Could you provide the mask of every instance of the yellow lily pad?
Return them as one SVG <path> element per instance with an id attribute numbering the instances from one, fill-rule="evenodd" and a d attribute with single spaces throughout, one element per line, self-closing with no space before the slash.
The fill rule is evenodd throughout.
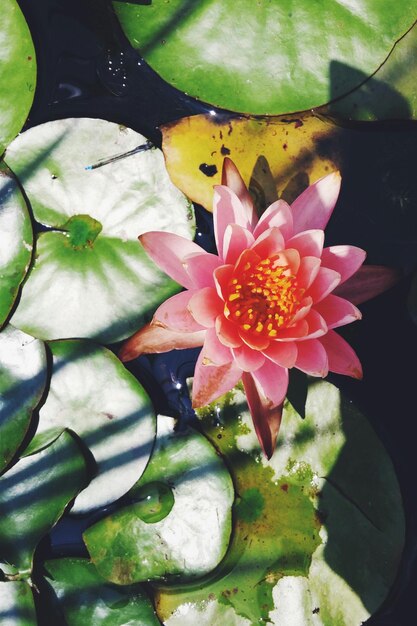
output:
<path id="1" fill-rule="evenodd" d="M 228 155 L 235 163 L 255 199 L 258 210 L 262 210 L 281 196 L 290 203 L 307 186 L 326 174 L 340 167 L 340 144 L 342 134 L 344 143 L 349 136 L 349 131 L 310 114 L 306 116 L 283 116 L 258 119 L 245 117 L 220 119 L 215 115 L 200 115 L 184 118 L 162 127 L 164 153 L 169 174 L 175 185 L 191 199 L 212 211 L 213 186 L 220 183 L 223 158 Z"/>

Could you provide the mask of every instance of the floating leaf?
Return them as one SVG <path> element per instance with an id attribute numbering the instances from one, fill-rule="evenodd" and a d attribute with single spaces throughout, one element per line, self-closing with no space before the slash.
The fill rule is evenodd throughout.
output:
<path id="1" fill-rule="evenodd" d="M 0 30 L 1 51 L 0 56 L 0 156 L 7 145 L 18 133 L 21 129 L 29 112 L 34 97 L 36 77 L 36 63 L 35 52 L 29 29 L 22 13 L 16 0 L 2 0 Z"/>
<path id="2" fill-rule="evenodd" d="M 160 302 L 177 289 L 177 285 L 156 268 L 137 241 L 138 235 L 147 230 L 167 230 L 191 238 L 195 228 L 190 202 L 169 181 L 161 151 L 154 149 L 138 152 L 134 150 L 147 143 L 145 138 L 134 131 L 106 121 L 80 118 L 55 121 L 30 129 L 18 137 L 7 150 L 6 159 L 20 180 L 29 199 L 36 219 L 53 230 L 39 235 L 35 262 L 24 288 L 21 300 L 13 319 L 15 325 L 40 338 L 51 339 L 78 337 L 91 337 L 107 343 L 119 340 L 133 333 Z M 127 155 L 104 165 L 104 161 L 121 154 Z"/>
<path id="3" fill-rule="evenodd" d="M 189 197 L 211 211 L 213 199 L 213 185 L 220 184 L 223 159 L 228 155 L 235 163 L 254 197 L 259 209 L 263 210 L 280 196 L 290 202 L 310 184 L 322 176 L 340 167 L 340 140 L 348 141 L 349 132 L 313 116 L 276 118 L 265 120 L 241 118 L 230 118 L 220 122 L 211 116 L 199 115 L 181 119 L 163 127 L 163 148 L 169 173 L 174 183 Z"/>
<path id="4" fill-rule="evenodd" d="M 22 442 L 30 423 L 33 409 L 37 406 L 44 391 L 47 375 L 46 353 L 43 343 L 9 325 L 0 334 L 0 473 L 7 466 Z"/>
<path id="5" fill-rule="evenodd" d="M 87 475 L 84 457 L 73 436 L 69 432 L 65 432 L 47 448 L 36 454 L 21 459 L 0 478 L 0 569 L 10 574 L 16 571 L 30 573 L 34 551 L 41 538 L 52 528 L 62 515 L 66 506 L 86 483 Z"/>
<path id="6" fill-rule="evenodd" d="M 124 0 L 112 2 L 126 36 L 154 70 L 175 87 L 199 99 L 230 110 L 261 115 L 286 113 L 314 108 L 346 93 L 359 85 L 361 80 L 345 68 L 351 66 L 368 76 L 377 70 L 396 42 L 411 26 L 417 15 L 416 0 L 404 0 L 401 4 L 394 0 L 362 0 L 359 4 L 351 0 L 326 0 L 318 4 L 309 0 L 260 0 L 254 5 L 252 0 L 240 2 L 238 8 L 233 0 L 181 0 L 142 2 L 128 2 Z M 332 65 L 337 62 L 339 69 L 335 76 L 332 72 Z"/>
<path id="7" fill-rule="evenodd" d="M 144 474 L 129 494 L 134 499 L 135 503 L 100 521 L 85 531 L 84 539 L 93 562 L 102 576 L 118 584 L 128 584 L 147 580 L 164 579 L 174 580 L 191 579 L 212 570 L 224 556 L 229 542 L 231 526 L 231 507 L 234 493 L 231 478 L 222 461 L 217 455 L 212 445 L 198 432 L 191 430 L 174 432 L 174 419 L 159 415 L 157 438 L 154 453 Z M 174 497 L 174 504 L 169 494 L 171 490 Z M 158 511 L 163 514 L 155 516 Z"/>
<path id="8" fill-rule="evenodd" d="M 265 620 L 280 626 L 311 623 L 317 626 L 359 626 L 381 605 L 395 578 L 404 543 L 404 517 L 399 486 L 389 457 L 364 416 L 329 383 L 321 381 L 310 384 L 304 421 L 287 403 L 275 454 L 269 462 L 262 457 L 243 394 L 239 391 L 227 395 L 225 400 L 203 410 L 203 430 L 217 446 L 231 469 L 239 496 L 232 542 L 227 557 L 212 577 L 192 586 L 158 590 L 157 611 L 167 626 L 195 624 L 210 626 L 214 623 L 249 625 Z"/>
<path id="9" fill-rule="evenodd" d="M 391 54 L 374 75 L 366 80 L 367 76 L 354 68 L 345 68 L 345 71 L 350 71 L 362 84 L 356 89 L 344 97 L 337 100 L 324 108 L 323 112 L 343 119 L 367 121 L 382 120 L 417 119 L 417 92 L 415 87 L 417 80 L 417 71 L 415 61 L 417 50 L 417 24 L 395 45 Z M 338 65 L 334 64 L 332 71 L 336 76 L 339 70 Z"/>
<path id="10" fill-rule="evenodd" d="M 33 596 L 32 591 L 28 583 L 23 581 L 10 581 L 6 582 L 0 582 L 0 623 L 4 626 L 36 626 L 37 622 Z"/>
<path id="11" fill-rule="evenodd" d="M 19 287 L 27 271 L 31 258 L 33 243 L 33 236 L 31 222 L 24 198 L 15 180 L 5 168 L 4 164 L 0 164 L 0 327 L 4 324 L 16 299 Z"/>
<path id="12" fill-rule="evenodd" d="M 129 490 L 144 470 L 150 456 L 155 436 L 155 417 L 149 398 L 139 383 L 111 352 L 86 340 L 53 341 L 49 344 L 53 358 L 53 368 L 49 394 L 40 411 L 37 436 L 50 434 L 55 438 L 57 429 L 69 428 L 79 435 L 92 454 L 96 465 L 97 474 L 85 490 L 77 496 L 72 512 L 85 513 L 98 507 L 107 505 L 120 497 Z"/>
<path id="13" fill-rule="evenodd" d="M 47 561 L 45 565 L 49 583 L 53 589 L 60 606 L 65 616 L 67 626 L 119 626 L 124 623 L 133 626 L 159 626 L 160 622 L 155 614 L 153 606 L 149 598 L 140 586 L 128 587 L 116 586 L 102 579 L 93 564 L 86 559 L 76 558 L 66 558 Z"/>

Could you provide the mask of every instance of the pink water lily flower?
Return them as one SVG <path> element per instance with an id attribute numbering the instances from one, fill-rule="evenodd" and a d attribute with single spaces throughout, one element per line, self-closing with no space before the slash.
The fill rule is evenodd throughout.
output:
<path id="1" fill-rule="evenodd" d="M 362 378 L 361 364 L 353 349 L 334 329 L 359 319 L 362 315 L 354 304 L 343 297 L 342 284 L 346 282 L 347 293 L 354 295 L 358 284 L 351 279 L 365 260 L 365 251 L 353 246 L 341 245 L 324 248 L 324 230 L 335 206 L 340 187 L 340 173 L 331 173 L 306 189 L 290 206 L 283 200 L 276 201 L 258 218 L 250 195 L 235 165 L 227 157 L 224 162 L 222 185 L 215 187 L 213 218 L 218 255 L 208 253 L 195 243 L 171 233 L 149 232 L 142 235 L 140 241 L 153 261 L 186 289 L 162 304 L 157 310 L 152 321 L 124 344 L 120 353 L 121 360 L 128 361 L 145 352 L 162 352 L 175 348 L 202 347 L 195 369 L 193 388 L 193 407 L 201 407 L 215 400 L 242 380 L 256 431 L 264 453 L 270 458 L 274 449 L 282 414 L 282 406 L 288 389 L 289 369 L 294 367 L 312 376 L 325 377 L 329 371 Z M 360 285 L 362 294 L 370 286 L 369 298 L 387 285 L 385 273 L 372 272 L 362 274 Z"/>

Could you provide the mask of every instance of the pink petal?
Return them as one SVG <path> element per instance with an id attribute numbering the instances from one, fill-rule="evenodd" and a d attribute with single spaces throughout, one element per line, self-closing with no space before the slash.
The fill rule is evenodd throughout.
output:
<path id="1" fill-rule="evenodd" d="M 324 230 L 316 229 L 314 230 L 309 230 L 299 233 L 287 241 L 287 246 L 297 249 L 301 257 L 308 256 L 312 256 L 320 258 L 322 254 L 324 241 Z"/>
<path id="2" fill-rule="evenodd" d="M 219 297 L 214 287 L 206 287 L 199 290 L 193 294 L 188 303 L 188 308 L 192 316 L 196 321 L 199 324 L 204 327 L 209 328 L 214 326 L 217 316 L 223 313 L 224 305 L 223 301 Z"/>
<path id="3" fill-rule="evenodd" d="M 215 322 L 215 326 L 218 337 L 221 343 L 227 347 L 236 348 L 242 345 L 242 340 L 239 334 L 237 326 L 232 322 L 230 322 L 223 314 L 218 316 Z"/>
<path id="4" fill-rule="evenodd" d="M 308 330 L 307 334 L 303 337 L 299 338 L 299 341 L 303 341 L 309 339 L 317 338 L 321 336 L 327 332 L 328 328 L 325 320 L 320 313 L 316 309 L 312 309 L 303 320 L 307 322 L 308 326 Z"/>
<path id="5" fill-rule="evenodd" d="M 274 363 L 268 359 L 266 359 L 264 365 L 251 374 L 265 398 L 268 398 L 276 407 L 284 401 L 288 387 L 288 370 Z"/>
<path id="6" fill-rule="evenodd" d="M 339 327 L 361 319 L 362 316 L 359 310 L 349 301 L 331 294 L 325 299 L 314 306 L 314 308 L 324 319 L 329 329 Z"/>
<path id="7" fill-rule="evenodd" d="M 296 249 L 286 249 L 278 253 L 278 258 L 274 261 L 274 265 L 279 266 L 288 266 L 290 274 L 295 275 L 299 272 L 300 265 L 301 261 L 299 253 Z"/>
<path id="8" fill-rule="evenodd" d="M 158 266 L 175 281 L 187 288 L 192 288 L 196 286 L 193 281 L 189 276 L 184 265 L 184 257 L 193 254 L 205 254 L 205 252 L 200 246 L 189 240 L 169 232 L 156 231 L 147 232 L 139 236 L 140 241 L 147 253 Z"/>
<path id="9" fill-rule="evenodd" d="M 234 269 L 234 265 L 222 265 L 215 270 L 213 274 L 214 279 L 217 293 L 221 299 L 226 300 L 228 296 L 228 287 L 233 275 Z"/>
<path id="10" fill-rule="evenodd" d="M 257 219 L 252 198 L 234 162 L 226 156 L 223 162 L 222 177 L 222 184 L 230 188 L 234 192 L 241 202 L 245 210 L 251 227 L 251 232 L 256 225 Z"/>
<path id="11" fill-rule="evenodd" d="M 278 406 L 274 406 L 269 399 L 264 396 L 259 386 L 250 373 L 243 372 L 242 377 L 248 405 L 258 439 L 265 456 L 269 459 L 272 457 L 274 451 L 279 430 L 282 419 L 283 403 Z"/>
<path id="12" fill-rule="evenodd" d="M 327 334 L 319 339 L 326 351 L 328 356 L 329 370 L 336 373 L 350 376 L 354 378 L 361 379 L 363 375 L 361 364 L 355 352 L 351 347 L 339 334 L 332 330 L 330 330 Z"/>
<path id="13" fill-rule="evenodd" d="M 379 295 L 394 286 L 401 278 L 401 272 L 395 269 L 382 266 L 367 265 L 362 267 L 345 283 L 336 289 L 335 294 L 347 299 L 355 304 L 359 304 Z"/>
<path id="14" fill-rule="evenodd" d="M 270 343 L 270 339 L 264 335 L 251 330 L 246 332 L 243 328 L 239 328 L 239 333 L 241 338 L 246 345 L 255 350 L 263 350 L 267 348 Z"/>
<path id="15" fill-rule="evenodd" d="M 250 348 L 244 344 L 242 346 L 232 349 L 232 352 L 237 365 L 240 369 L 246 372 L 250 372 L 256 370 L 264 364 L 265 358 L 262 352 Z"/>
<path id="16" fill-rule="evenodd" d="M 299 269 L 297 273 L 297 283 L 300 288 L 307 290 L 312 284 L 316 278 L 320 270 L 321 262 L 319 258 L 312 256 L 306 256 L 301 258 L 300 263 Z"/>
<path id="17" fill-rule="evenodd" d="M 270 257 L 283 250 L 285 246 L 285 240 L 279 228 L 273 227 L 264 231 L 256 240 L 252 248 L 262 260 Z"/>
<path id="18" fill-rule="evenodd" d="M 311 309 L 313 302 L 312 298 L 310 297 L 305 297 L 300 304 L 302 304 L 301 305 L 296 312 L 291 321 L 291 324 L 294 324 L 299 321 L 303 319 L 304 319 Z"/>
<path id="19" fill-rule="evenodd" d="M 229 224 L 236 224 L 251 231 L 252 220 L 246 209 L 233 191 L 227 187 L 223 186 L 214 186 L 214 205 L 213 212 L 214 230 L 217 249 L 220 257 L 222 255 L 224 243 L 224 234 L 226 229 Z"/>
<path id="20" fill-rule="evenodd" d="M 202 350 L 202 363 L 205 365 L 213 365 L 220 366 L 229 363 L 233 360 L 233 356 L 231 350 L 220 342 L 215 329 L 212 328 L 207 330 L 204 344 Z"/>
<path id="21" fill-rule="evenodd" d="M 197 332 L 186 333 L 171 330 L 159 325 L 156 323 L 149 323 L 125 342 L 122 346 L 118 354 L 119 358 L 124 362 L 130 361 L 144 353 L 161 353 L 176 349 L 195 348 L 203 345 L 206 332 L 205 330 Z"/>
<path id="22" fill-rule="evenodd" d="M 254 238 L 251 232 L 244 228 L 236 224 L 229 224 L 225 230 L 223 242 L 223 257 L 226 264 L 235 264 L 237 261 L 241 253 L 246 249 L 250 248 L 254 242 Z"/>
<path id="23" fill-rule="evenodd" d="M 269 347 L 265 350 L 263 350 L 264 355 L 275 363 L 285 368 L 292 368 L 296 361 L 298 351 L 297 348 L 297 344 L 294 342 L 288 342 L 282 343 L 271 341 Z"/>
<path id="24" fill-rule="evenodd" d="M 200 288 L 205 287 L 214 287 L 215 285 L 213 273 L 222 263 L 221 259 L 216 255 L 205 252 L 202 254 L 195 254 L 185 257 L 184 260 L 185 267 L 188 274 L 196 287 Z"/>
<path id="25" fill-rule="evenodd" d="M 319 302 L 329 295 L 337 286 L 340 282 L 341 277 L 339 273 L 326 267 L 320 267 L 318 274 L 310 288 L 308 290 L 308 295 L 312 298 L 315 303 Z"/>
<path id="26" fill-rule="evenodd" d="M 293 233 L 293 218 L 290 206 L 283 200 L 278 200 L 269 206 L 263 214 L 253 232 L 256 239 L 266 230 L 273 227 L 279 228 L 285 239 L 290 238 Z"/>
<path id="27" fill-rule="evenodd" d="M 308 187 L 291 205 L 293 220 L 295 234 L 310 229 L 319 229 L 324 230 L 331 216 L 339 194 L 341 181 L 340 172 L 333 172 Z"/>
<path id="28" fill-rule="evenodd" d="M 204 354 L 201 352 L 196 364 L 193 383 L 192 398 L 192 402 L 193 408 L 198 408 L 209 404 L 234 387 L 240 379 L 242 374 L 241 370 L 237 367 L 234 361 L 221 366 L 207 365 L 203 364 Z"/>
<path id="29" fill-rule="evenodd" d="M 190 300 L 198 292 L 195 290 L 187 290 L 173 296 L 164 302 L 157 310 L 154 315 L 154 320 L 159 326 L 163 326 L 173 330 L 184 332 L 194 332 L 206 329 L 195 321 L 187 308 Z"/>
<path id="30" fill-rule="evenodd" d="M 308 332 L 308 322 L 304 319 L 302 319 L 287 328 L 279 330 L 277 337 L 275 337 L 275 341 L 281 342 L 281 341 L 285 342 L 292 341 L 295 339 L 300 339 L 306 336 Z"/>
<path id="31" fill-rule="evenodd" d="M 311 339 L 298 343 L 298 354 L 295 366 L 297 368 L 309 375 L 321 377 L 325 377 L 328 372 L 328 360 L 327 353 L 322 344 L 320 339 Z"/>
<path id="32" fill-rule="evenodd" d="M 322 265 L 338 272 L 341 276 L 341 283 L 342 283 L 352 276 L 360 267 L 364 261 L 366 256 L 366 252 L 358 247 L 346 245 L 340 245 L 336 246 L 332 246 L 324 249 L 322 255 Z"/>

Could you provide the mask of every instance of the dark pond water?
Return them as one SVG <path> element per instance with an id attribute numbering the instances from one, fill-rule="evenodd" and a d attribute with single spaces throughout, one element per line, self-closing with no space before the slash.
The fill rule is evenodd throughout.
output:
<path id="1" fill-rule="evenodd" d="M 341 160 L 344 184 L 337 211 L 327 230 L 327 243 L 354 243 L 368 250 L 368 262 L 392 265 L 402 270 L 405 278 L 392 291 L 362 306 L 363 321 L 346 330 L 345 336 L 356 347 L 364 366 L 365 376 L 361 384 L 335 375 L 332 380 L 344 389 L 365 412 L 392 456 L 402 488 L 407 520 L 407 543 L 400 574 L 391 595 L 379 612 L 367 624 L 374 626 L 409 626 L 413 621 L 417 583 L 417 502 L 416 492 L 417 462 L 415 431 L 417 370 L 417 330 L 407 311 L 406 303 L 410 287 L 410 278 L 417 261 L 417 128 L 412 122 L 400 124 L 358 125 L 349 146 L 343 149 Z M 122 34 L 106 0 L 19 0 L 30 26 L 36 46 L 39 72 L 36 94 L 28 126 L 64 117 L 97 117 L 124 124 L 143 134 L 156 144 L 160 142 L 159 124 L 213 108 L 192 100 L 167 85 L 153 73 L 131 48 Z M 192 373 L 195 351 L 140 358 L 131 368 L 148 389 L 158 409 L 192 420 L 189 397 L 176 385 Z M 74 548 L 87 521 L 74 522 L 63 520 L 43 547 L 47 554 L 67 554 L 69 547 Z M 208 248 L 212 245 L 210 218 L 197 207 L 199 242 Z"/>

